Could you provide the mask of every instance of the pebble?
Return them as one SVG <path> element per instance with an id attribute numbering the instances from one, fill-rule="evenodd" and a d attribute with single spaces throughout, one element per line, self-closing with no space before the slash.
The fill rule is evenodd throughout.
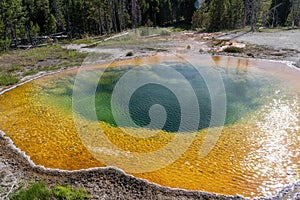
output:
<path id="1" fill-rule="evenodd" d="M 291 175 L 294 176 L 298 174 L 294 171 L 292 170 L 287 170 L 287 175 Z"/>

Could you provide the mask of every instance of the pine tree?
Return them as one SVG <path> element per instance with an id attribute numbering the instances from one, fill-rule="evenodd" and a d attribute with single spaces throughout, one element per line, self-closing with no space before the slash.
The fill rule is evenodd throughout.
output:
<path id="1" fill-rule="evenodd" d="M 46 20 L 44 27 L 44 32 L 46 35 L 50 35 L 51 34 L 56 33 L 56 20 L 53 14 L 50 14 L 48 18 Z"/>
<path id="2" fill-rule="evenodd" d="M 291 5 L 290 0 L 272 0 L 271 8 L 272 10 L 272 14 L 270 18 L 272 26 L 284 26 L 287 20 L 289 14 L 291 10 Z"/>
<path id="3" fill-rule="evenodd" d="M 20 0 L 4 0 L 0 1 L 0 10 L 2 22 L 3 24 L 2 37 L 4 40 L 9 38 L 10 39 L 16 39 L 17 35 L 17 30 L 23 26 L 24 22 L 24 15 L 22 7 L 22 1 Z"/>
<path id="4" fill-rule="evenodd" d="M 62 6 L 63 6 L 63 2 L 60 0 L 51 0 L 50 3 L 50 11 L 55 17 L 57 28 L 58 31 L 63 31 L 65 28 L 65 24 L 64 17 L 62 13 L 63 9 Z"/>
<path id="5" fill-rule="evenodd" d="M 289 25 L 293 27 L 298 26 L 300 26 L 300 0 L 291 0 L 291 11 L 288 17 L 287 21 L 287 25 Z"/>
<path id="6" fill-rule="evenodd" d="M 207 28 L 208 31 L 218 31 L 222 29 L 226 28 L 226 24 L 228 23 L 226 19 L 228 19 L 228 15 L 227 10 L 228 10 L 227 6 L 228 4 L 228 0 L 224 0 L 220 2 L 221 1 L 216 0 L 212 0 L 210 4 L 209 15 L 210 22 Z"/>
<path id="7" fill-rule="evenodd" d="M 208 27 L 210 22 L 209 9 L 209 5 L 208 3 L 204 3 L 201 8 L 196 11 L 195 12 L 192 18 L 192 23 L 194 27 L 199 28 L 202 30 L 207 30 L 207 26 Z"/>
<path id="8" fill-rule="evenodd" d="M 45 26 L 46 21 L 48 18 L 50 14 L 49 0 L 36 0 L 35 3 L 35 21 L 39 26 L 41 29 L 41 33 L 44 34 L 46 33 Z"/>

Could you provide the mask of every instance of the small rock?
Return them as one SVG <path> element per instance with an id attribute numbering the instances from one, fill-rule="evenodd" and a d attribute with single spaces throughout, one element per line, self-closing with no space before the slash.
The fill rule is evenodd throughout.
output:
<path id="1" fill-rule="evenodd" d="M 294 176 L 298 174 L 294 171 L 292 170 L 287 170 L 287 175 L 291 175 Z"/>
<path id="2" fill-rule="evenodd" d="M 183 164 L 188 165 L 189 165 L 191 164 L 187 161 Z"/>

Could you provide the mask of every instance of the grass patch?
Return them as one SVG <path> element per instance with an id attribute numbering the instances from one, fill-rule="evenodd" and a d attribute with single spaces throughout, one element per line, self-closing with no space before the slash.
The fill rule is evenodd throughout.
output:
<path id="1" fill-rule="evenodd" d="M 64 58 L 69 59 L 80 58 L 84 58 L 88 55 L 75 51 L 77 50 L 69 50 L 67 55 L 68 56 Z"/>
<path id="2" fill-rule="evenodd" d="M 123 39 L 115 40 L 111 40 L 104 42 L 98 44 L 97 46 L 101 47 L 114 48 L 121 48 L 125 46 L 140 46 L 149 44 L 153 44 L 153 41 L 149 40 L 143 40 L 136 38 L 131 38 L 133 39 L 127 38 L 121 38 Z"/>
<path id="3" fill-rule="evenodd" d="M 18 82 L 22 77 L 32 75 L 37 73 L 40 71 L 47 71 L 56 70 L 60 68 L 64 68 L 76 66 L 80 66 L 84 59 L 89 53 L 83 53 L 72 50 L 65 49 L 58 45 L 50 45 L 48 46 L 38 47 L 26 50 L 22 50 L 20 49 L 8 51 L 0 56 L 0 86 L 11 85 Z"/>
<path id="4" fill-rule="evenodd" d="M 29 186 L 28 188 L 24 189 L 23 188 L 19 190 L 16 194 L 12 195 L 10 199 L 13 200 L 50 200 L 52 195 L 51 196 L 51 191 L 47 188 L 46 187 L 44 182 L 38 182 Z"/>
<path id="5" fill-rule="evenodd" d="M 138 28 L 136 32 L 141 36 L 159 35 L 162 36 L 169 36 L 171 35 L 171 31 L 169 29 L 165 28 L 158 28 L 148 27 L 144 27 L 142 28 Z"/>
<path id="6" fill-rule="evenodd" d="M 69 43 L 72 44 L 87 44 L 87 45 L 99 42 L 111 36 L 109 35 L 102 35 L 104 36 L 94 38 L 92 37 L 88 37 L 80 39 L 71 40 Z"/>
<path id="7" fill-rule="evenodd" d="M 40 47 L 34 48 L 27 50 L 19 50 L 16 52 L 19 57 L 24 58 L 31 58 L 33 59 L 31 61 L 35 62 L 47 60 L 46 59 L 52 56 L 50 55 L 56 52 L 55 51 L 59 52 L 59 48 L 58 46 L 54 46 L 48 47 L 50 46 L 43 46 L 45 47 Z"/>
<path id="8" fill-rule="evenodd" d="M 55 70 L 61 67 L 59 66 L 60 67 L 56 66 L 50 65 L 49 66 L 41 67 L 38 68 L 38 71 L 50 71 Z"/>
<path id="9" fill-rule="evenodd" d="M 10 73 L 1 72 L 0 75 L 0 86 L 7 86 L 12 85 L 16 83 L 20 80 L 19 78 L 15 76 Z"/>
<path id="10" fill-rule="evenodd" d="M 283 31 L 283 29 L 279 27 L 274 27 L 276 28 L 266 28 L 258 29 L 257 32 L 271 33 L 275 33 L 278 32 Z"/>
<path id="11" fill-rule="evenodd" d="M 82 200 L 89 199 L 89 195 L 87 194 L 86 190 L 82 188 L 78 189 L 77 190 L 72 188 L 68 186 L 56 186 L 53 190 L 54 197 L 57 199 L 62 200 L 66 199 L 67 200 Z"/>
<path id="12" fill-rule="evenodd" d="M 19 71 L 22 69 L 22 66 L 17 64 L 18 65 L 14 65 L 9 68 L 11 69 L 8 69 L 8 72 L 12 72 Z"/>
<path id="13" fill-rule="evenodd" d="M 239 53 L 243 52 L 243 49 L 238 47 L 230 46 L 232 47 L 229 47 L 225 49 L 224 48 L 224 52 L 231 53 Z"/>
<path id="14" fill-rule="evenodd" d="M 169 29 L 173 32 L 181 32 L 185 30 L 187 30 L 182 27 L 170 27 Z"/>
<path id="15" fill-rule="evenodd" d="M 22 188 L 14 194 L 10 196 L 10 200 L 84 200 L 89 199 L 89 196 L 85 189 L 81 188 L 79 189 L 75 189 L 68 186 L 59 186 L 61 185 L 55 186 L 52 190 L 48 188 L 44 182 L 35 182 L 30 185 L 26 188 Z"/>
<path id="16" fill-rule="evenodd" d="M 130 30 L 128 34 L 118 37 L 99 43 L 96 45 L 91 47 L 99 46 L 111 48 L 119 48 L 123 46 L 129 46 L 140 47 L 144 45 L 153 45 L 154 42 L 155 44 L 155 40 L 146 38 L 144 37 L 147 36 L 155 35 L 162 36 L 166 36 L 171 35 L 171 31 L 169 29 L 165 28 L 164 28 L 163 28 L 141 27 L 143 28 L 133 29 L 135 30 Z M 162 43 L 162 40 L 158 42 Z"/>
<path id="17" fill-rule="evenodd" d="M 18 60 L 22 60 L 27 66 L 33 65 L 40 62 L 49 60 L 58 59 L 78 59 L 83 60 L 83 58 L 87 56 L 87 53 L 81 53 L 74 50 L 69 50 L 65 49 L 58 45 L 54 45 L 50 46 L 40 47 L 30 49 L 28 50 L 18 50 L 14 51 L 10 54 L 8 55 L 13 56 L 14 56 L 18 58 Z"/>
<path id="18" fill-rule="evenodd" d="M 39 70 L 29 70 L 31 71 L 27 71 L 23 73 L 23 76 L 28 76 L 33 75 L 39 72 L 37 71 Z"/>

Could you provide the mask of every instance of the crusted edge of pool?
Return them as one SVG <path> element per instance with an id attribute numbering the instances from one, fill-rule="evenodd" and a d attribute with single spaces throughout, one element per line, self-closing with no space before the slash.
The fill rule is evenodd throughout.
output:
<path id="1" fill-rule="evenodd" d="M 7 137 L 3 131 L 0 131 L 0 145 L 6 145 L 6 149 L 12 152 L 4 152 L 11 156 L 8 160 L 13 159 L 18 164 L 9 163 L 25 173 L 29 181 L 36 180 L 43 180 L 51 184 L 57 184 L 61 182 L 73 185 L 79 185 L 85 187 L 89 192 L 89 188 L 92 189 L 91 193 L 92 199 L 97 199 L 102 192 L 98 190 L 94 191 L 95 185 L 101 189 L 106 187 L 110 189 L 111 194 L 110 198 L 139 199 L 166 199 L 170 198 L 183 199 L 210 199 L 225 200 L 248 199 L 238 194 L 234 196 L 230 196 L 219 194 L 200 191 L 166 187 L 140 178 L 137 178 L 132 175 L 126 173 L 122 170 L 116 167 L 111 166 L 85 169 L 72 171 L 48 168 L 35 164 L 26 153 L 17 148 L 9 137 Z M 299 182 L 288 185 L 275 195 L 270 197 L 256 197 L 252 199 L 269 200 L 294 199 L 299 199 L 300 195 L 300 180 Z"/>
<path id="2" fill-rule="evenodd" d="M 193 199 L 211 199 L 224 200 L 247 199 L 273 200 L 292 199 L 300 199 L 300 180 L 294 183 L 289 184 L 282 188 L 275 196 L 263 197 L 246 198 L 238 194 L 232 196 L 194 190 L 189 190 L 177 188 L 172 188 L 153 183 L 126 173 L 120 168 L 111 166 L 92 168 L 77 170 L 64 170 L 44 167 L 40 165 L 36 165 L 26 153 L 17 147 L 15 145 L 12 139 L 7 136 L 1 129 L 0 131 L 0 150 L 7 150 L 11 152 L 0 152 L 0 157 L 5 157 L 6 164 L 10 165 L 23 173 L 27 175 L 27 180 L 43 180 L 51 184 L 57 184 L 57 182 L 61 182 L 69 184 L 82 186 L 91 192 L 92 199 L 107 198 L 138 199 Z M 0 96 L 7 92 L 34 80 L 50 75 L 79 68 L 80 67 L 71 67 L 73 68 L 62 69 L 50 72 L 45 72 L 32 76 L 17 84 L 0 91 Z M 300 68 L 294 65 L 295 63 L 291 61 L 279 60 L 257 59 L 252 59 L 254 60 L 275 62 L 284 64 L 293 69 L 300 71 Z M 94 186 L 98 186 L 98 190 L 95 191 Z M 107 196 L 108 192 L 112 196 Z M 250 59 L 248 58 L 240 57 L 244 59 Z M 225 57 L 233 57 L 231 56 L 222 56 Z M 104 192 L 100 190 L 104 188 Z"/>

